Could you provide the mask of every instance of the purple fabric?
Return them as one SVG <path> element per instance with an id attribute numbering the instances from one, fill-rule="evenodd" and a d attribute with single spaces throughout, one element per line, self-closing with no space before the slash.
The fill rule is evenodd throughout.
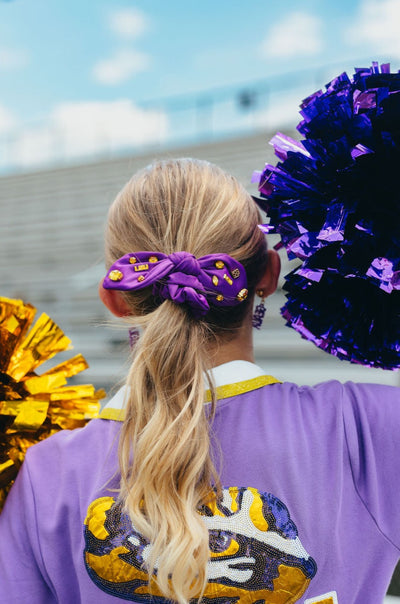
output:
<path id="1" fill-rule="evenodd" d="M 177 304 L 187 304 L 195 317 L 205 316 L 210 308 L 210 303 L 216 306 L 233 306 L 241 303 L 247 295 L 247 281 L 245 270 L 241 263 L 226 254 L 212 254 L 204 256 L 198 259 L 193 255 L 187 252 L 177 252 L 167 255 L 157 252 L 139 252 L 127 254 L 115 262 L 109 269 L 103 283 L 104 289 L 115 289 L 123 291 L 134 291 L 153 285 L 153 294 L 163 300 L 171 300 Z M 113 275 L 117 275 L 117 280 L 113 280 Z M 246 290 L 244 296 L 239 294 Z"/>
<path id="2" fill-rule="evenodd" d="M 216 449 L 221 456 L 221 479 L 224 486 L 252 487 L 267 494 L 269 524 L 277 546 L 270 549 L 284 559 L 284 546 L 297 534 L 302 546 L 315 562 L 316 570 L 305 593 L 298 601 L 324 602 L 323 594 L 336 592 L 338 604 L 376 604 L 382 601 L 400 551 L 400 512 L 397 477 L 400 473 L 400 390 L 394 387 L 347 383 L 332 381 L 313 387 L 301 387 L 288 383 L 267 386 L 218 402 L 213 429 Z M 22 470 L 0 517 L 0 604 L 61 604 L 82 603 L 111 604 L 126 601 L 100 589 L 89 575 L 84 564 L 84 522 L 91 502 L 101 497 L 115 497 L 115 482 L 109 482 L 116 470 L 118 438 L 122 423 L 95 419 L 85 429 L 59 433 L 29 450 Z M 129 556 L 116 549 L 115 564 L 129 564 Z M 264 580 L 264 575 L 255 573 L 255 563 L 250 561 L 245 568 L 256 574 L 255 581 Z M 276 601 L 273 580 L 268 601 Z M 304 560 L 292 560 L 301 569 L 307 570 Z M 106 536 L 99 532 L 97 544 L 100 548 Z M 261 600 L 250 592 L 246 601 Z M 295 602 L 288 589 L 286 602 Z"/>
<path id="3" fill-rule="evenodd" d="M 387 259 L 388 258 L 378 257 L 373 260 L 371 264 L 366 273 L 367 276 L 377 280 L 380 288 L 389 293 L 393 290 L 392 279 L 394 275 L 393 268 L 393 262 Z"/>

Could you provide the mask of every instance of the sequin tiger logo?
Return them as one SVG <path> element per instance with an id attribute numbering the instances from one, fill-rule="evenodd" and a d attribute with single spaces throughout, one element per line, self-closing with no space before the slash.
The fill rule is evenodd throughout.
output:
<path id="1" fill-rule="evenodd" d="M 209 530 L 210 558 L 208 566 L 208 584 L 202 600 L 206 604 L 248 604 L 252 603 L 295 604 L 304 593 L 317 570 L 315 561 L 306 551 L 300 541 L 296 527 L 289 514 L 287 507 L 273 494 L 259 492 L 253 488 L 230 487 L 223 490 L 223 498 L 211 505 L 204 506 L 200 511 Z M 90 577 L 98 587 L 109 594 L 121 599 L 146 603 L 153 602 L 157 604 L 165 601 L 153 581 L 151 596 L 148 587 L 148 577 L 145 567 L 151 546 L 136 530 L 129 518 L 112 497 L 103 497 L 96 500 L 90 505 L 85 523 L 85 564 Z"/>

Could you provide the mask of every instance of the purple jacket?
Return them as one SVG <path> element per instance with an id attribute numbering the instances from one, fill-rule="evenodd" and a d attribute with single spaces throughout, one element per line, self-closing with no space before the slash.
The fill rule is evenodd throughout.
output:
<path id="1" fill-rule="evenodd" d="M 382 601 L 400 552 L 400 512 L 397 478 L 400 474 L 400 389 L 388 386 L 332 382 L 304 388 L 290 383 L 276 383 L 259 373 L 247 380 L 221 387 L 213 429 L 222 450 L 223 501 L 202 511 L 210 533 L 209 583 L 204 597 L 207 604 L 268 602 L 274 604 L 377 604 Z M 150 602 L 143 565 L 151 547 L 125 515 L 112 488 L 116 486 L 117 445 L 121 422 L 111 419 L 94 419 L 83 429 L 62 432 L 31 448 L 0 519 L 0 602 L 6 604 L 80 604 L 103 604 L 120 601 Z M 103 417 L 118 417 L 118 394 L 105 409 Z M 164 601 L 153 589 L 153 601 Z"/>

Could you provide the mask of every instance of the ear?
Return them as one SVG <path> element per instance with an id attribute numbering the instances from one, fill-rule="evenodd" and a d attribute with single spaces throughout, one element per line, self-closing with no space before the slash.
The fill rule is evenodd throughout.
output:
<path id="1" fill-rule="evenodd" d="M 268 260 L 266 269 L 264 274 L 257 285 L 256 290 L 262 290 L 265 297 L 270 295 L 275 292 L 276 288 L 277 288 L 281 265 L 280 258 L 278 254 L 275 250 L 268 250 Z"/>
<path id="2" fill-rule="evenodd" d="M 133 313 L 124 299 L 120 291 L 116 290 L 106 289 L 103 286 L 103 281 L 101 281 L 99 285 L 99 296 L 104 305 L 109 309 L 111 313 L 118 317 L 124 317 L 128 316 Z"/>

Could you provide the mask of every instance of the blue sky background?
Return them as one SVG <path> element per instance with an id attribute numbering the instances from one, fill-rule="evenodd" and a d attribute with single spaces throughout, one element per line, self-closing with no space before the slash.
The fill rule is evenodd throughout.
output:
<path id="1" fill-rule="evenodd" d="M 302 78 L 294 75 L 301 70 L 315 70 L 316 74 L 335 76 L 340 70 L 367 64 L 374 58 L 390 60 L 393 68 L 400 68 L 400 0 L 302 0 L 275 1 L 271 0 L 205 0 L 201 2 L 169 0 L 106 1 L 92 0 L 0 0 L 0 138 L 13 141 L 15 154 L 29 162 L 33 155 L 40 160 L 37 149 L 42 147 L 44 161 L 49 154 L 49 131 L 62 132 L 65 151 L 73 154 L 78 148 L 89 153 L 103 136 L 113 148 L 126 144 L 132 131 L 138 144 L 166 135 L 170 124 L 162 109 L 142 110 L 143 101 L 192 94 L 210 89 L 253 82 L 282 74 L 282 82 L 293 83 L 295 89 L 280 96 L 276 122 L 291 114 L 296 117 L 299 100 L 314 89 L 300 90 Z"/>

